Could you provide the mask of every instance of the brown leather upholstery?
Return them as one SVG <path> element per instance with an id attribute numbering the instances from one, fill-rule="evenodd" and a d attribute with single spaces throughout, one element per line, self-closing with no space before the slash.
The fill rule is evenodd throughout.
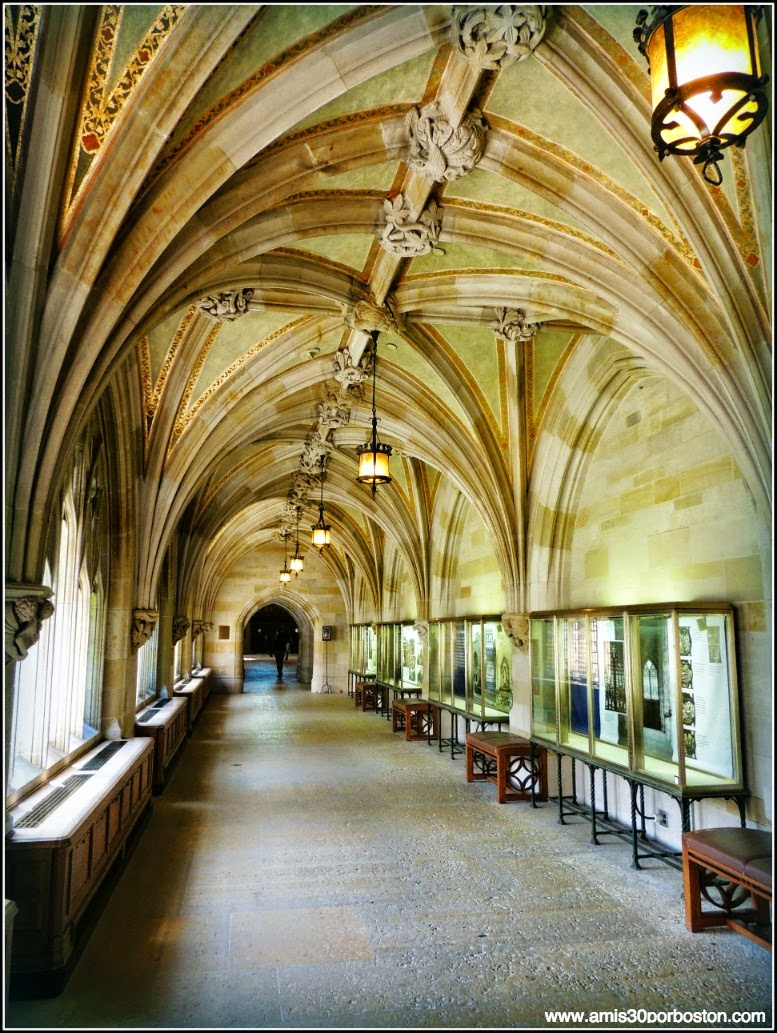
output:
<path id="1" fill-rule="evenodd" d="M 756 859 L 748 863 L 745 869 L 745 875 L 763 885 L 768 886 L 771 890 L 772 882 L 772 857 L 771 856 Z"/>
<path id="2" fill-rule="evenodd" d="M 744 873 L 748 864 L 761 860 L 771 871 L 772 837 L 768 832 L 752 829 L 732 827 L 700 830 L 683 834 L 683 841 L 697 857 L 706 857 L 714 864 L 726 866 L 731 870 Z"/>

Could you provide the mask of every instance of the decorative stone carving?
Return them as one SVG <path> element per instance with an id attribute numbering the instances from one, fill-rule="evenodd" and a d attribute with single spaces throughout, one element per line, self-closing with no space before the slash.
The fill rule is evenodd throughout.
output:
<path id="1" fill-rule="evenodd" d="M 52 589 L 41 585 L 5 585 L 5 650 L 6 660 L 19 661 L 26 657 L 30 648 L 38 639 L 42 622 L 53 614 L 54 607 L 49 598 L 52 594 Z"/>
<path id="2" fill-rule="evenodd" d="M 421 642 L 424 647 L 426 646 L 428 640 L 429 628 L 429 622 L 421 619 L 414 620 L 414 629 L 418 635 Z"/>
<path id="3" fill-rule="evenodd" d="M 149 640 L 154 630 L 159 615 L 157 611 L 138 608 L 132 610 L 131 641 L 131 649 L 132 653 L 136 653 L 142 645 Z"/>
<path id="4" fill-rule="evenodd" d="M 324 401 L 318 405 L 318 420 L 319 426 L 323 426 L 331 429 L 335 429 L 343 426 L 349 422 L 350 416 L 349 410 L 339 404 L 328 401 Z"/>
<path id="5" fill-rule="evenodd" d="M 496 336 L 513 342 L 526 341 L 534 337 L 541 327 L 542 323 L 526 323 L 525 318 L 525 312 L 519 309 L 500 308 L 496 310 L 497 320 L 490 325 Z"/>
<path id="6" fill-rule="evenodd" d="M 233 291 L 226 291 L 216 295 L 210 295 L 198 301 L 197 305 L 201 311 L 219 320 L 226 321 L 234 321 L 249 311 L 249 304 L 254 292 L 252 288 L 244 288 Z"/>
<path id="7" fill-rule="evenodd" d="M 364 368 L 360 366 L 354 366 L 350 352 L 347 347 L 336 352 L 333 364 L 334 376 L 339 383 L 350 386 L 362 384 L 368 376 L 368 371 Z"/>
<path id="8" fill-rule="evenodd" d="M 386 218 L 386 225 L 379 239 L 380 245 L 387 251 L 400 257 L 415 257 L 435 251 L 439 253 L 444 252 L 437 246 L 441 230 L 442 208 L 432 199 L 416 221 L 412 218 L 410 210 L 406 205 L 402 194 L 398 193 L 394 199 L 388 198 L 384 201 L 384 210 Z"/>
<path id="9" fill-rule="evenodd" d="M 195 638 L 200 634 L 209 632 L 213 626 L 213 622 L 201 620 L 193 620 L 191 625 L 192 629 L 192 637 Z"/>
<path id="10" fill-rule="evenodd" d="M 187 632 L 190 626 L 190 622 L 187 618 L 181 617 L 173 617 L 172 634 L 173 644 L 175 644 L 183 638 Z"/>
<path id="11" fill-rule="evenodd" d="M 394 315 L 388 307 L 379 306 L 371 300 L 361 300 L 353 307 L 346 305 L 342 305 L 344 320 L 349 327 L 354 330 L 359 330 L 369 333 L 373 331 L 386 332 L 397 329 L 397 322 Z"/>
<path id="12" fill-rule="evenodd" d="M 407 165 L 438 182 L 452 181 L 472 171 L 481 159 L 484 149 L 487 126 L 480 111 L 476 109 L 464 116 L 456 128 L 441 115 L 437 101 L 422 108 L 412 107 L 405 118 L 410 137 L 410 148 Z"/>
<path id="13" fill-rule="evenodd" d="M 529 56 L 544 36 L 546 25 L 544 5 L 503 5 L 483 7 L 467 5 L 454 7 L 451 25 L 451 43 L 453 48 L 470 62 L 483 70 L 495 70 L 502 69 Z"/>
<path id="14" fill-rule="evenodd" d="M 528 653 L 529 649 L 529 619 L 527 615 L 523 614 L 508 614 L 506 613 L 501 615 L 501 622 L 505 632 L 521 653 Z"/>

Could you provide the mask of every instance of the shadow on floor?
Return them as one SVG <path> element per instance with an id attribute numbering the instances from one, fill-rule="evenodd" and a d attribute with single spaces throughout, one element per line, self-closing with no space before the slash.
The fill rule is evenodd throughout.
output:
<path id="1" fill-rule="evenodd" d="M 276 663 L 273 658 L 247 654 L 244 658 L 244 693 L 263 693 L 286 689 L 302 689 L 307 688 L 296 679 L 297 663 L 297 655 L 291 655 L 284 665 L 282 679 L 278 678 Z"/>

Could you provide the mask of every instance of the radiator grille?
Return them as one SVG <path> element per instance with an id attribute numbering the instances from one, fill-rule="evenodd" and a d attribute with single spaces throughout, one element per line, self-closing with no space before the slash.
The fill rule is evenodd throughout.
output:
<path id="1" fill-rule="evenodd" d="M 144 723 L 149 721 L 156 715 L 154 713 L 166 705 L 171 701 L 168 699 L 162 699 L 153 704 L 149 710 L 137 719 L 139 723 Z"/>
<path id="2" fill-rule="evenodd" d="M 46 798 L 41 801 L 24 816 L 14 823 L 16 828 L 36 828 L 92 776 L 88 774 L 71 775 L 63 784 L 52 791 Z"/>
<path id="3" fill-rule="evenodd" d="M 126 744 L 126 740 L 117 740 L 111 742 L 107 745 L 89 761 L 81 767 L 80 771 L 92 771 L 100 769 L 122 747 Z"/>

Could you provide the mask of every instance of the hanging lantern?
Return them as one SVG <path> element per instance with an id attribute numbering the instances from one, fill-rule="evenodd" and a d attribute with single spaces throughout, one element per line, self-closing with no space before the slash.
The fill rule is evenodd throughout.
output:
<path id="1" fill-rule="evenodd" d="M 279 582 L 284 586 L 291 580 L 291 574 L 289 570 L 287 561 L 288 557 L 288 539 L 284 538 L 285 546 L 284 564 L 279 573 Z"/>
<path id="2" fill-rule="evenodd" d="M 322 453 L 321 460 L 321 495 L 319 509 L 319 520 L 316 525 L 312 525 L 312 544 L 321 552 L 325 546 L 330 545 L 330 535 L 331 527 L 324 522 L 323 486 L 325 473 L 325 457 Z"/>
<path id="3" fill-rule="evenodd" d="M 360 483 L 369 484 L 374 498 L 377 485 L 391 483 L 392 479 L 389 470 L 390 457 L 392 453 L 392 447 L 377 440 L 377 423 L 375 395 L 378 331 L 372 331 L 373 349 L 372 431 L 371 440 L 358 448 L 357 452 L 359 457 L 359 470 L 356 480 Z"/>
<path id="4" fill-rule="evenodd" d="M 303 571 L 304 561 L 299 551 L 299 531 L 300 507 L 297 507 L 296 538 L 295 552 L 289 563 L 290 570 L 297 576 Z"/>
<path id="5" fill-rule="evenodd" d="M 691 156 L 695 164 L 703 164 L 703 177 L 715 186 L 723 181 L 718 163 L 723 159 L 723 151 L 733 145 L 744 147 L 745 139 L 764 119 L 768 105 L 765 90 L 768 77 L 762 73 L 756 30 L 760 10 L 758 5 L 658 5 L 638 13 L 634 37 L 642 54 L 647 58 L 651 81 L 653 108 L 651 135 L 661 161 L 668 154 Z"/>

